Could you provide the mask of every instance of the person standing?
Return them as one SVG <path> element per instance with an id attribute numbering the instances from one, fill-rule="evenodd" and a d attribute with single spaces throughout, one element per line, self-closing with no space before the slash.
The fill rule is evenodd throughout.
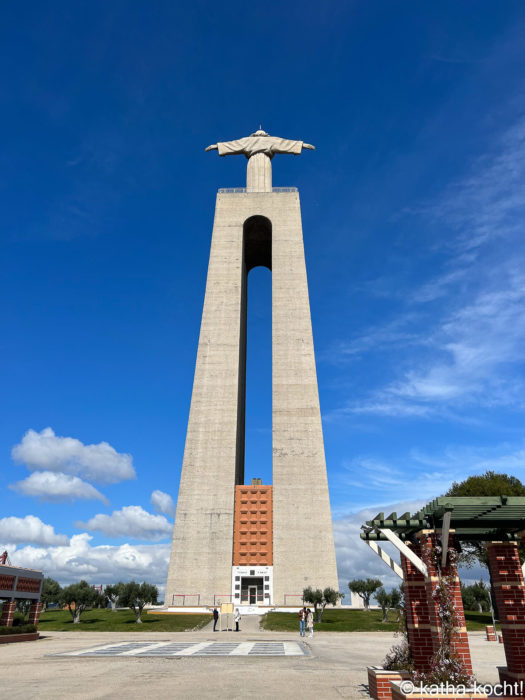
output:
<path id="1" fill-rule="evenodd" d="M 214 626 L 213 630 L 214 632 L 217 631 L 216 628 L 217 623 L 219 616 L 219 614 L 217 608 L 215 607 L 213 611 L 214 622 Z"/>
<path id="2" fill-rule="evenodd" d="M 239 623 L 241 619 L 239 608 L 235 608 L 234 619 L 236 626 L 236 627 L 235 631 L 238 632 L 239 630 Z"/>
<path id="3" fill-rule="evenodd" d="M 313 637 L 314 617 L 312 612 L 310 608 L 307 609 L 307 614 L 306 623 L 310 633 L 308 637 Z"/>
<path id="4" fill-rule="evenodd" d="M 306 620 L 307 612 L 305 607 L 301 608 L 303 609 L 300 609 L 298 614 L 299 618 L 300 636 L 304 637 L 306 636 L 305 629 Z"/>

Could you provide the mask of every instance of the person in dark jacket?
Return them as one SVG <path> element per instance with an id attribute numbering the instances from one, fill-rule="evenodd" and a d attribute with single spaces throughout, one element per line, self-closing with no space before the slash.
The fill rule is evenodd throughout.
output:
<path id="1" fill-rule="evenodd" d="M 213 611 L 214 623 L 214 627 L 213 632 L 217 631 L 216 628 L 217 622 L 219 617 L 219 613 L 216 607 L 215 607 Z"/>
<path id="2" fill-rule="evenodd" d="M 299 619 L 300 631 L 300 636 L 304 637 L 305 636 L 305 628 L 307 613 L 306 607 L 301 608 L 299 611 L 298 615 Z"/>

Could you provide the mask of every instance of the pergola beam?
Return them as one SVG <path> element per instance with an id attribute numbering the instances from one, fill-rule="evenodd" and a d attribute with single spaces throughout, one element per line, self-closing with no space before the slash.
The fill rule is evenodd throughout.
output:
<path id="1" fill-rule="evenodd" d="M 375 518 L 372 520 L 366 522 L 367 526 L 372 527 L 402 528 L 423 529 L 428 528 L 428 524 L 426 520 L 414 519 L 401 519 L 403 518 L 393 519 L 389 516 L 387 519 L 379 519 Z"/>
<path id="2" fill-rule="evenodd" d="M 393 531 L 387 528 L 381 528 L 380 531 L 398 550 L 402 554 L 426 577 L 428 576 L 427 566 Z"/>
<path id="3" fill-rule="evenodd" d="M 403 579 L 403 571 L 401 567 L 375 542 L 373 541 L 366 540 L 366 544 L 389 566 L 396 575 Z"/>
<path id="4" fill-rule="evenodd" d="M 443 568 L 446 566 L 448 550 L 449 536 L 450 525 L 452 512 L 449 510 L 443 515 L 441 540 L 442 544 L 442 550 L 441 567 Z"/>
<path id="5" fill-rule="evenodd" d="M 463 541 L 515 541 L 520 539 L 516 533 L 511 533 L 504 531 L 499 531 L 495 529 L 466 529 L 459 527 L 455 523 L 454 532 L 456 539 Z M 373 532 L 367 533 L 361 533 L 361 539 L 368 541 L 387 541 L 387 538 L 379 532 Z M 411 535 L 415 534 L 418 530 L 404 531 L 396 533 L 402 541 L 409 540 Z"/>

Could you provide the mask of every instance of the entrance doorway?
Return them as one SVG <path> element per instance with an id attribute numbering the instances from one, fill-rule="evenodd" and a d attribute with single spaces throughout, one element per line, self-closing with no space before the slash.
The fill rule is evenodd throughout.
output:
<path id="1" fill-rule="evenodd" d="M 257 586 L 249 586 L 249 604 L 252 605 L 256 605 L 257 603 Z"/>
<path id="2" fill-rule="evenodd" d="M 264 601 L 264 585 L 262 577 L 243 577 L 241 579 L 241 604 L 246 605 L 253 605 L 262 604 Z"/>

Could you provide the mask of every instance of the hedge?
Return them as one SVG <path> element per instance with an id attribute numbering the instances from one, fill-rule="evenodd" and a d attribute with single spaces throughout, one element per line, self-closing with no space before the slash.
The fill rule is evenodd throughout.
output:
<path id="1" fill-rule="evenodd" d="M 29 633 L 33 633 L 37 631 L 37 627 L 33 624 L 24 624 L 26 625 L 10 626 L 0 626 L 0 636 L 3 635 L 22 634 Z"/>

